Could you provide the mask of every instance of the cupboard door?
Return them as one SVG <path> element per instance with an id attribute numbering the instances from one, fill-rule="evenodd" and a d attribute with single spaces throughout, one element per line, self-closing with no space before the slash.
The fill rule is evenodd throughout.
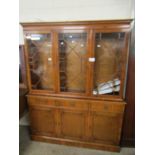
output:
<path id="1" fill-rule="evenodd" d="M 92 138 L 94 142 L 105 142 L 103 143 L 118 145 L 119 143 L 121 130 L 122 120 L 122 116 L 120 114 L 110 113 L 105 113 L 93 112 L 92 115 Z"/>
<path id="2" fill-rule="evenodd" d="M 96 95 L 105 95 L 103 94 L 110 95 L 119 95 L 121 87 L 124 81 L 124 77 L 122 77 L 123 72 L 125 72 L 123 68 L 126 60 L 125 57 L 127 51 L 125 51 L 125 45 L 126 47 L 125 40 L 125 32 L 115 32 L 109 33 L 111 32 L 106 33 L 102 32 L 97 32 L 96 34 L 95 32 L 94 55 L 95 59 L 94 70 L 94 75 L 93 94 Z"/>
<path id="3" fill-rule="evenodd" d="M 69 31 L 69 30 L 66 32 L 62 32 L 58 33 L 58 37 L 59 45 L 58 49 L 59 51 L 59 66 L 60 86 L 60 91 L 63 92 L 83 93 L 87 92 L 86 91 L 86 82 L 87 68 L 86 70 L 87 64 L 87 54 L 88 50 L 87 39 L 87 32 Z"/>
<path id="4" fill-rule="evenodd" d="M 26 41 L 28 56 L 28 63 L 30 75 L 30 87 L 31 89 L 44 90 L 48 90 L 52 91 L 54 89 L 53 72 L 53 62 L 52 53 L 53 55 L 52 46 L 52 38 L 51 33 L 27 33 L 26 36 Z"/>
<path id="5" fill-rule="evenodd" d="M 55 135 L 55 125 L 54 114 L 54 110 L 50 109 L 51 108 L 39 107 L 31 106 L 30 109 L 30 115 L 31 125 L 31 129 L 32 133 L 36 134 L 40 134 L 49 136 L 51 135 Z"/>
<path id="6" fill-rule="evenodd" d="M 81 111 L 67 110 L 61 110 L 61 137 L 66 138 L 72 139 L 76 139 L 78 140 L 83 139 L 85 138 L 86 116 L 86 112 Z"/>

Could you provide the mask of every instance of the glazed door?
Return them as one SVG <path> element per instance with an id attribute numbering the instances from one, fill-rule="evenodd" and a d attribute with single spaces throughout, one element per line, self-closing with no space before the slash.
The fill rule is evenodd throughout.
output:
<path id="1" fill-rule="evenodd" d="M 88 32 L 83 30 L 64 30 L 66 31 L 58 32 L 58 45 L 59 65 L 59 84 L 60 84 L 59 88 L 61 93 L 72 93 L 85 94 L 87 91 L 87 80 L 88 72 L 89 72 L 87 68 L 88 58 L 88 53 L 89 55 L 88 48 Z"/>
<path id="2" fill-rule="evenodd" d="M 127 36 L 125 32 L 108 32 L 96 31 L 94 34 L 94 49 L 93 53 L 94 57 L 94 71 L 92 75 L 93 75 L 93 83 L 92 94 L 95 96 L 112 96 L 110 95 L 117 97 L 121 96 L 122 98 L 124 87 L 125 78 L 127 59 L 127 42 L 126 40 Z"/>
<path id="3" fill-rule="evenodd" d="M 32 33 L 26 33 L 25 40 L 26 40 L 27 56 L 28 68 L 29 74 L 29 86 L 31 91 L 50 91 L 50 92 L 54 91 L 54 67 L 52 42 L 53 38 L 52 33 L 48 32 L 49 33 L 34 33 L 30 32 Z"/>

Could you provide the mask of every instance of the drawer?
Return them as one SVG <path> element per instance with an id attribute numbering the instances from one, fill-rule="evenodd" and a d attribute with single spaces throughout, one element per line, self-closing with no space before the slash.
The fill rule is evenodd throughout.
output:
<path id="1" fill-rule="evenodd" d="M 78 100 L 74 99 L 76 100 L 72 99 L 60 99 L 62 100 L 58 99 L 55 99 L 55 105 L 61 107 L 59 108 L 64 108 L 75 109 L 88 110 L 88 103 L 87 102 L 83 100 L 80 100 L 76 99 Z"/>
<path id="2" fill-rule="evenodd" d="M 85 100 L 73 99 L 68 99 L 52 97 L 48 97 L 32 96 L 28 96 L 28 103 L 31 105 L 38 105 L 53 106 L 59 108 L 64 108 L 75 109 L 88 110 L 88 104 Z"/>
<path id="3" fill-rule="evenodd" d="M 91 102 L 90 110 L 93 111 L 106 112 L 110 112 L 123 113 L 124 111 L 125 106 L 125 102 L 117 102 L 103 101 L 93 101 L 95 102 Z"/>
<path id="4" fill-rule="evenodd" d="M 55 106 L 55 104 L 54 100 L 50 99 L 52 98 L 47 97 L 33 96 L 28 96 L 28 101 L 29 105 L 44 105 Z"/>

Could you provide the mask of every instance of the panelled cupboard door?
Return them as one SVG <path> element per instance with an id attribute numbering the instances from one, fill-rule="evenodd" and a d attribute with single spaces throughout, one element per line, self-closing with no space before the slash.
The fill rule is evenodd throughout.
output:
<path id="1" fill-rule="evenodd" d="M 25 36 L 25 40 L 27 52 L 27 59 L 29 80 L 29 84 L 30 90 L 49 91 L 53 91 L 54 89 L 54 74 L 53 51 L 52 47 L 53 38 L 52 33 L 48 32 L 40 32 L 36 33 L 30 32 L 26 32 Z"/>
<path id="2" fill-rule="evenodd" d="M 35 106 L 31 106 L 30 109 L 30 117 L 31 131 L 33 135 L 33 133 L 36 134 L 41 134 L 46 136 L 50 136 L 55 135 L 55 120 L 54 109 L 43 107 Z"/>
<path id="3" fill-rule="evenodd" d="M 88 69 L 87 71 L 88 55 L 88 32 L 84 30 L 64 30 L 59 32 L 58 33 L 58 45 L 59 65 L 59 78 L 60 88 L 60 92 L 65 93 L 78 93 L 82 94 L 86 93 L 86 88 Z"/>
<path id="4" fill-rule="evenodd" d="M 95 60 L 94 64 L 93 83 L 93 87 L 92 94 L 95 96 L 106 96 L 104 95 L 111 96 L 117 96 L 122 95 L 122 91 L 124 86 L 124 72 L 126 72 L 124 67 L 126 64 L 126 58 L 127 52 L 126 45 L 127 47 L 126 40 L 126 33 L 124 32 L 109 32 L 95 31 L 94 34 L 94 56 Z"/>
<path id="5" fill-rule="evenodd" d="M 72 110 L 61 110 L 60 112 L 61 118 L 60 116 L 61 122 L 60 137 L 69 139 L 80 140 L 85 139 L 86 125 L 86 112 L 82 111 Z"/>
<path id="6" fill-rule="evenodd" d="M 117 145 L 119 144 L 120 134 L 121 132 L 122 118 L 121 114 L 113 113 L 108 113 L 92 112 L 92 132 L 92 140 L 95 142 L 110 144 Z"/>

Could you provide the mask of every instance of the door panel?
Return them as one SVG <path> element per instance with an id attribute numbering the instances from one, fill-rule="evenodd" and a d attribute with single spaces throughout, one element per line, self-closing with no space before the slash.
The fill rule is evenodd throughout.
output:
<path id="1" fill-rule="evenodd" d="M 110 33 L 98 32 L 96 33 L 95 34 L 94 54 L 95 59 L 94 70 L 94 77 L 93 94 L 96 95 L 119 95 L 120 89 L 123 81 L 122 80 L 122 73 L 124 72 L 122 66 L 123 68 L 124 59 L 123 54 L 124 56 L 125 42 L 125 32 L 114 32 Z"/>
<path id="2" fill-rule="evenodd" d="M 53 80 L 54 76 L 53 69 L 52 42 L 52 38 L 50 33 L 27 33 L 26 36 L 26 42 L 28 54 L 28 63 L 30 75 L 30 83 L 31 89 L 40 90 L 48 90 L 53 91 L 54 87 L 54 82 Z"/>
<path id="3" fill-rule="evenodd" d="M 88 54 L 87 56 L 88 51 L 87 46 L 88 46 L 87 39 L 87 32 L 85 32 L 71 31 L 70 33 L 69 29 L 67 32 L 64 32 L 58 33 L 58 41 L 59 45 L 58 49 L 59 55 L 59 65 L 60 87 L 60 91 L 63 92 L 81 93 L 85 93 L 86 91 L 86 81 L 87 69 L 86 69 L 88 61 L 87 60 Z"/>
<path id="4" fill-rule="evenodd" d="M 92 116 L 92 137 L 93 141 L 99 142 L 103 142 L 109 144 L 119 144 L 120 132 L 122 121 L 122 116 L 121 118 L 120 114 L 108 113 L 101 113 L 97 112 L 99 113 L 93 113 Z"/>
<path id="5" fill-rule="evenodd" d="M 86 116 L 85 112 L 66 110 L 62 110 L 61 113 L 61 136 L 65 138 L 78 139 L 83 139 L 85 135 L 86 118 Z"/>
<path id="6" fill-rule="evenodd" d="M 49 135 L 54 135 L 55 131 L 55 123 L 54 114 L 54 110 L 53 110 L 49 108 L 47 108 L 31 106 L 30 109 L 30 113 L 31 127 L 32 133 L 38 134 Z"/>

